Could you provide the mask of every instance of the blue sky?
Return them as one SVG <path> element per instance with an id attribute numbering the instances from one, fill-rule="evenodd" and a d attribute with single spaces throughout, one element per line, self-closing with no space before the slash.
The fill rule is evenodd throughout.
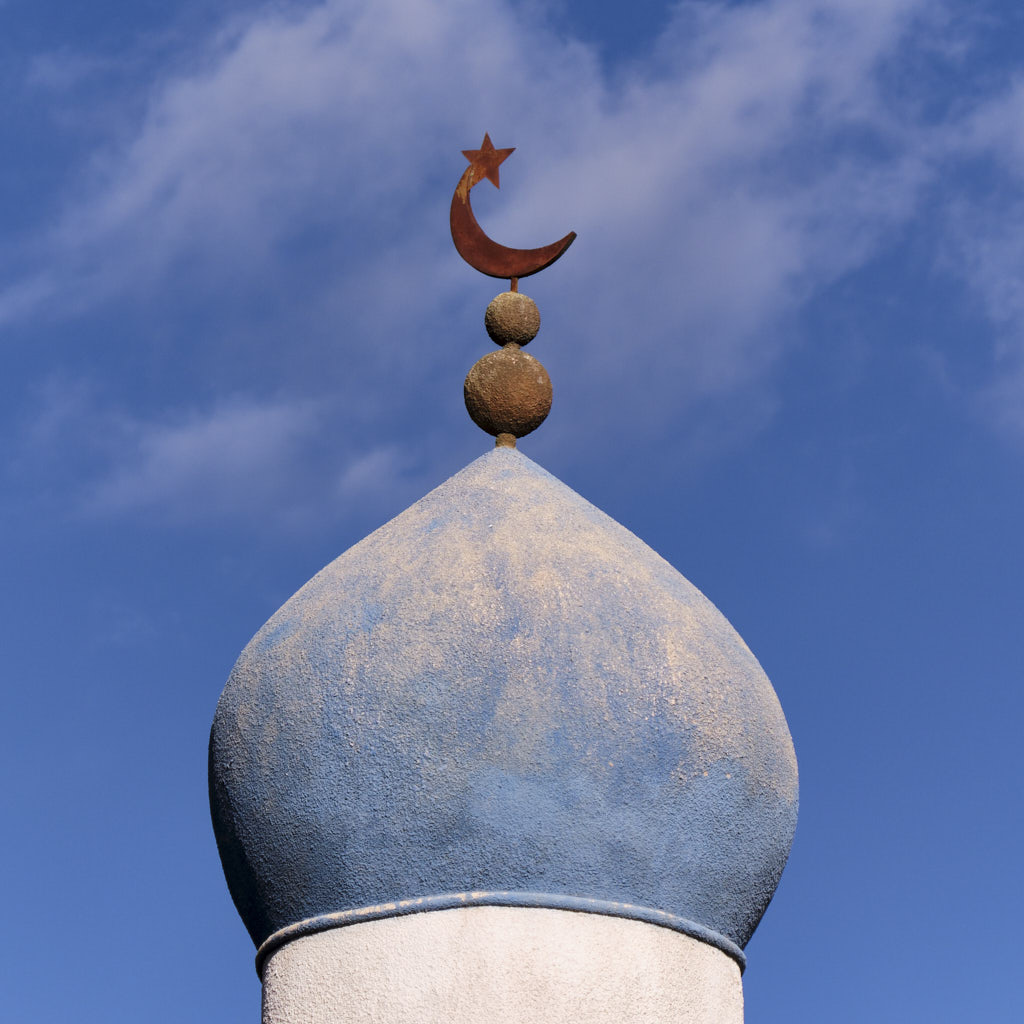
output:
<path id="1" fill-rule="evenodd" d="M 206 739 L 216 700 L 236 655 L 264 620 L 322 565 L 490 446 L 462 409 L 463 374 L 491 346 L 481 326 L 484 306 L 501 287 L 461 262 L 447 234 L 450 193 L 483 133 L 518 151 L 502 166 L 502 190 L 475 189 L 474 208 L 489 234 L 509 245 L 536 246 L 576 229 L 580 238 L 559 264 L 525 283 L 545 322 L 532 348 L 555 382 L 553 414 L 521 449 L 647 541 L 722 608 L 769 672 L 789 719 L 801 767 L 801 823 L 781 890 L 746 952 L 749 1022 L 1020 1021 L 1011 931 L 1021 914 L 1021 526 L 1024 519 L 1024 8 L 1012 3 L 911 0 L 775 0 L 630 4 L 488 0 L 274 2 L 0 0 L 0 325 L 6 367 L 0 378 L 0 637 L 7 667 L 3 750 L 4 1002 L 8 1020 L 256 1022 L 260 1012 L 252 948 L 224 887 L 206 809 Z"/>

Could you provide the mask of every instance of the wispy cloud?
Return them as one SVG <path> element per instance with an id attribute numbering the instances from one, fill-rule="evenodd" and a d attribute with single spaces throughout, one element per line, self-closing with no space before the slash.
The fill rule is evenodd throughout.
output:
<path id="1" fill-rule="evenodd" d="M 425 294 L 444 282 L 455 264 L 437 217 L 458 159 L 451 147 L 474 144 L 483 124 L 530 155 L 531 167 L 491 221 L 505 237 L 529 244 L 568 221 L 588 234 L 571 261 L 575 280 L 625 310 L 630 297 L 650 297 L 701 326 L 722 316 L 721 334 L 744 333 L 759 316 L 789 301 L 804 276 L 810 284 L 861 260 L 874 233 L 907 214 L 917 179 L 907 150 L 884 159 L 824 147 L 850 131 L 869 132 L 895 145 L 905 128 L 876 96 L 875 66 L 902 44 L 920 2 L 798 3 L 788 0 L 735 8 L 684 4 L 662 41 L 652 70 L 635 66 L 614 81 L 602 74 L 591 52 L 519 17 L 505 2 L 386 1 L 373 5 L 331 2 L 258 17 L 209 43 L 193 72 L 154 85 L 147 113 L 133 138 L 96 157 L 91 188 L 66 214 L 51 237 L 50 257 L 95 297 L 161 277 L 184 262 L 197 274 L 271 273 L 288 240 L 317 224 L 357 243 L 358 263 L 396 280 L 395 261 L 407 247 L 418 256 L 411 271 Z M 608 308 L 600 308 L 591 323 L 607 323 Z"/>
<path id="2" fill-rule="evenodd" d="M 308 438 L 317 421 L 316 408 L 310 402 L 270 402 L 261 404 L 235 400 L 219 406 L 206 413 L 164 423 L 120 422 L 122 452 L 111 470 L 91 486 L 84 502 L 87 510 L 94 513 L 146 512 L 171 521 L 237 515 L 241 508 L 251 508 L 256 515 L 268 501 L 280 503 L 290 476 L 289 467 L 295 462 L 298 446 Z"/>
<path id="3" fill-rule="evenodd" d="M 164 525 L 237 524 L 258 529 L 303 528 L 328 518 L 391 515 L 439 480 L 424 472 L 422 452 L 394 444 L 356 446 L 346 440 L 330 402 L 278 397 L 263 399 L 234 395 L 207 407 L 148 417 L 129 416 L 110 407 L 92 383 L 55 377 L 45 382 L 28 404 L 19 429 L 6 454 L 6 473 L 22 484 L 31 478 L 47 480 L 59 475 L 66 485 L 59 498 L 62 513 L 87 518 L 139 519 Z"/>
<path id="4" fill-rule="evenodd" d="M 38 54 L 30 60 L 27 73 L 27 84 L 38 89 L 56 92 L 65 92 L 78 86 L 84 81 L 97 74 L 110 70 L 112 60 L 66 50 L 62 51 Z"/>
<path id="5" fill-rule="evenodd" d="M 1011 440 L 1024 442 L 1024 197 L 1024 79 L 1012 80 L 1006 88 L 978 102 L 963 118 L 955 132 L 940 133 L 935 145 L 943 150 L 943 170 L 956 183 L 942 203 L 940 265 L 967 285 L 992 327 L 990 370 L 985 381 L 968 397 L 980 414 Z"/>
<path id="6" fill-rule="evenodd" d="M 925 111 L 911 83 L 892 84 L 892 67 L 943 37 L 945 5 L 916 0 L 773 0 L 756 4 L 681 3 L 648 61 L 605 69 L 593 51 L 553 30 L 534 10 L 499 0 L 330 0 L 259 10 L 176 60 L 174 70 L 141 84 L 150 95 L 135 129 L 92 156 L 78 192 L 53 229 L 37 237 L 38 265 L 0 287 L 0 319 L 15 322 L 39 309 L 76 311 L 126 296 L 197 294 L 239 333 L 259 334 L 258 299 L 270 287 L 286 288 L 291 300 L 273 328 L 285 335 L 292 356 L 278 368 L 288 389 L 319 399 L 325 382 L 311 373 L 337 334 L 345 370 L 325 371 L 385 450 L 397 440 L 388 411 L 440 385 L 441 363 L 423 353 L 476 318 L 479 286 L 451 250 L 443 220 L 449 192 L 461 168 L 457 149 L 475 145 L 486 128 L 498 144 L 519 146 L 500 198 L 480 188 L 473 198 L 490 233 L 509 244 L 537 245 L 573 227 L 581 238 L 565 260 L 535 284 L 546 325 L 541 337 L 556 364 L 574 350 L 573 421 L 580 432 L 592 429 L 611 402 L 630 406 L 633 434 L 664 432 L 691 404 L 760 387 L 792 339 L 787 330 L 807 299 L 868 260 L 917 218 L 950 167 L 965 159 L 1000 161 L 1008 182 L 1020 184 L 1024 134 L 1013 122 L 1020 87 L 1010 84 L 941 112 Z M 207 456 L 215 446 L 244 468 L 233 484 L 254 489 L 256 451 L 283 463 L 302 447 L 314 406 L 249 408 L 224 401 L 204 419 L 180 418 L 139 432 L 128 466 L 96 483 L 91 507 L 109 512 L 187 492 L 216 512 L 228 487 Z M 1013 241 L 990 224 L 966 259 L 950 267 L 982 295 L 992 318 L 1017 321 L 1009 276 L 993 274 L 984 257 Z M 375 410 L 359 380 L 387 378 L 389 399 Z M 226 396 L 235 389 L 227 373 L 211 384 Z M 219 339 L 208 334 L 179 344 L 215 347 Z M 969 196 L 966 219 L 986 225 Z M 1012 374 L 999 385 L 1016 394 Z"/>

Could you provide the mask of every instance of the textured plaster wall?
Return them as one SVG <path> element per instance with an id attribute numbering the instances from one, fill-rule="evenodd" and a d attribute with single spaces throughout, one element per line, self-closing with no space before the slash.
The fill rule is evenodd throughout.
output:
<path id="1" fill-rule="evenodd" d="M 672 930 L 631 920 L 558 910 L 499 907 L 475 907 L 425 913 L 338 928 L 297 939 L 277 950 L 265 964 L 263 1024 L 551 1024 L 557 1022 L 592 1024 L 742 1024 L 742 988 L 737 963 L 719 950 Z"/>

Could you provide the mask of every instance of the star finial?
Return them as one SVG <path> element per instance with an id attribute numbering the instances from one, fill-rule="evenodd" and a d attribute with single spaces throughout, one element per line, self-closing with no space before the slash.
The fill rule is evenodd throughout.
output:
<path id="1" fill-rule="evenodd" d="M 493 183 L 496 187 L 500 187 L 498 167 L 513 152 L 514 148 L 496 149 L 486 132 L 481 147 L 477 150 L 462 151 L 475 172 L 474 177 L 477 182 L 485 177 Z"/>

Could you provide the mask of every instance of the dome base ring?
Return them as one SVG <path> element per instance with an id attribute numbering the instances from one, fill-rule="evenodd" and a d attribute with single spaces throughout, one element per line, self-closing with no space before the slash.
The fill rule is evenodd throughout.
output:
<path id="1" fill-rule="evenodd" d="M 495 906 L 554 909 L 626 918 L 674 930 L 719 949 L 737 963 L 742 975 L 746 966 L 746 958 L 742 949 L 729 938 L 694 921 L 657 909 L 621 902 L 547 893 L 515 891 L 470 891 L 408 899 L 319 915 L 288 925 L 270 935 L 258 948 L 255 960 L 257 973 L 262 977 L 262 969 L 269 956 L 282 946 L 300 937 L 328 930 L 390 917 L 473 906 Z"/>

